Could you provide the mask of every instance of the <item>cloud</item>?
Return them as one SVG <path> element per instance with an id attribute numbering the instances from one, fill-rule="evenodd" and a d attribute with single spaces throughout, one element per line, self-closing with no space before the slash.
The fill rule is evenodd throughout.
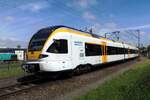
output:
<path id="1" fill-rule="evenodd" d="M 117 28 L 117 24 L 113 22 L 109 22 L 105 24 L 105 27 L 111 30 L 115 30 Z"/>
<path id="2" fill-rule="evenodd" d="M 142 29 L 146 29 L 150 28 L 150 24 L 146 24 L 148 25 L 137 26 L 133 27 L 124 28 L 116 29 L 120 31 L 127 30 L 133 30 Z"/>
<path id="3" fill-rule="evenodd" d="M 27 47 L 27 42 L 19 40 L 15 38 L 10 37 L 12 38 L 1 37 L 0 40 L 0 48 L 6 47 L 7 48 L 14 48 L 18 45 L 21 45 L 21 47 Z"/>
<path id="4" fill-rule="evenodd" d="M 104 35 L 104 33 L 109 32 L 111 32 L 115 30 L 116 28 L 117 30 L 117 24 L 113 22 L 102 23 L 100 20 L 100 18 L 97 18 L 97 16 L 91 12 L 88 8 L 92 6 L 95 6 L 97 4 L 97 0 L 74 0 L 76 1 L 71 4 L 67 4 L 67 6 L 71 7 L 71 5 L 76 7 L 77 6 L 80 10 L 81 11 L 82 11 L 82 17 L 87 23 L 89 27 L 88 26 L 88 30 L 92 28 L 94 33 L 100 35 Z M 109 17 L 112 18 L 115 16 L 112 14 L 110 14 Z M 82 7 L 82 10 L 81 9 Z"/>
<path id="5" fill-rule="evenodd" d="M 10 22 L 14 21 L 14 17 L 12 16 L 5 16 L 4 19 L 5 21 Z"/>
<path id="6" fill-rule="evenodd" d="M 34 12 L 38 12 L 42 10 L 47 8 L 49 6 L 48 3 L 44 2 L 37 2 L 33 3 L 29 3 L 24 5 L 22 5 L 19 7 L 23 10 L 26 10 Z"/>
<path id="7" fill-rule="evenodd" d="M 98 34 L 99 35 L 104 35 L 104 33 L 109 32 L 115 31 L 116 28 L 117 30 L 117 24 L 113 22 L 101 23 L 95 15 L 88 11 L 84 11 L 86 12 L 83 12 L 82 18 L 91 25 L 90 26 L 89 28 L 92 28 L 94 33 Z"/>
<path id="8" fill-rule="evenodd" d="M 91 27 L 94 33 L 98 33 L 102 25 L 101 24 L 97 19 L 97 17 L 95 15 L 88 11 L 84 11 L 86 12 L 83 12 L 82 18 L 87 22 L 88 22 L 89 25 L 90 23 L 89 30 Z"/>
<path id="9" fill-rule="evenodd" d="M 108 32 L 112 32 L 116 30 L 117 28 L 117 24 L 114 22 L 108 22 L 103 24 L 101 23 L 102 24 L 98 23 L 94 23 L 93 28 L 96 33 L 100 35 L 104 36 L 104 34 Z"/>
<path id="10" fill-rule="evenodd" d="M 115 15 L 113 14 L 109 14 L 109 18 L 111 19 L 115 17 Z"/>
<path id="11" fill-rule="evenodd" d="M 97 19 L 95 15 L 94 15 L 90 12 L 84 12 L 82 16 L 86 21 L 96 21 L 96 19 Z"/>
<path id="12" fill-rule="evenodd" d="M 118 30 L 117 25 L 115 22 L 111 22 L 101 23 L 96 16 L 89 11 L 85 11 L 84 13 L 83 11 L 82 17 L 84 20 L 90 24 L 90 28 L 92 28 L 94 33 L 98 34 L 99 35 L 104 35 L 104 33 L 109 32 L 115 31 L 117 28 Z"/>
<path id="13" fill-rule="evenodd" d="M 76 0 L 76 2 L 79 6 L 83 8 L 88 8 L 86 7 L 94 5 L 98 2 L 96 0 Z"/>
<path id="14" fill-rule="evenodd" d="M 66 5 L 66 6 L 71 7 L 73 6 L 79 9 L 83 8 L 81 9 L 87 9 L 88 7 L 93 6 L 97 4 L 97 0 L 72 0 L 71 2 L 67 2 Z"/>
<path id="15" fill-rule="evenodd" d="M 18 39 L 11 37 L 7 38 L 5 37 L 1 37 L 0 39 L 3 41 L 9 40 L 12 41 L 18 41 Z"/>

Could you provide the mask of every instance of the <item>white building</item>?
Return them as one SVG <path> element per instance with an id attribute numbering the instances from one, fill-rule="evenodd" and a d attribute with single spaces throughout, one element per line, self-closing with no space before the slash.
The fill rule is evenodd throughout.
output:
<path id="1" fill-rule="evenodd" d="M 17 49 L 16 51 L 15 49 L 15 54 L 17 55 L 17 59 L 22 61 L 25 60 L 26 60 L 26 54 L 25 50 L 21 50 Z"/>

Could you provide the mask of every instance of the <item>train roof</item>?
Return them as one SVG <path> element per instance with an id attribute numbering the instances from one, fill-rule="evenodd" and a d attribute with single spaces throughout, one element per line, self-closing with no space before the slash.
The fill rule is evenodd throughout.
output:
<path id="1" fill-rule="evenodd" d="M 83 34 L 88 34 L 92 36 L 92 37 L 99 38 L 103 36 L 100 36 L 96 34 L 85 31 L 74 28 L 62 25 L 58 25 L 56 26 L 51 26 L 46 28 L 40 29 L 43 30 L 44 29 L 53 30 L 53 31 L 59 28 L 67 28 L 78 31 L 85 33 Z M 40 30 L 39 29 L 39 31 L 40 31 Z M 104 38 L 105 37 L 103 37 L 103 38 Z"/>
<path id="2" fill-rule="evenodd" d="M 55 29 L 62 28 L 67 28 L 79 31 L 84 32 L 90 34 L 90 32 L 88 32 L 77 29 L 70 27 L 62 25 L 55 25 L 57 26 L 46 27 L 48 28 L 52 29 L 51 28 Z"/>
<path id="3" fill-rule="evenodd" d="M 129 46 L 133 46 L 129 44 L 128 43 L 116 41 L 107 39 L 107 38 L 100 36 L 96 34 L 85 31 L 74 28 L 62 25 L 55 25 L 57 26 L 52 26 L 45 28 L 42 29 L 37 32 L 39 32 L 45 29 L 46 30 L 55 31 L 57 29 L 62 28 L 66 28 L 74 30 L 81 32 L 83 32 L 85 34 L 91 35 L 92 37 L 103 40 L 116 43 L 123 43 Z"/>

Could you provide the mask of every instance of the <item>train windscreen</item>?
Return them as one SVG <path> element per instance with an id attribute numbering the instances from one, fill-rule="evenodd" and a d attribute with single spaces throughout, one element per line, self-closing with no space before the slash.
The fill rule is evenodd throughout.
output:
<path id="1" fill-rule="evenodd" d="M 48 28 L 44 28 L 46 29 L 43 29 L 39 31 L 34 35 L 33 35 L 32 39 L 31 39 L 29 44 L 28 51 L 41 51 L 41 50 L 43 47 L 50 34 L 52 33 L 52 29 Z"/>

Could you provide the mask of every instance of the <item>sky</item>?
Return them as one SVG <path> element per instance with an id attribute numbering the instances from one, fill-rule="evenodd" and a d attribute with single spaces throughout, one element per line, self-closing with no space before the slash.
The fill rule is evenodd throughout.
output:
<path id="1" fill-rule="evenodd" d="M 120 30 L 120 35 L 122 38 L 122 40 L 128 42 L 133 43 L 137 43 L 137 39 L 133 35 L 137 35 L 137 32 L 135 30 L 139 29 L 140 31 L 141 38 L 141 42 L 144 46 L 150 44 L 150 15 L 149 11 L 150 7 L 150 0 L 0 0 L 0 47 L 16 47 L 17 45 L 21 45 L 21 47 L 27 47 L 29 41 L 33 34 L 35 34 L 39 29 L 55 25 L 63 25 L 79 29 L 85 30 L 86 26 L 88 29 L 92 28 L 94 33 L 100 35 L 104 35 L 104 33 L 109 32 Z"/>

